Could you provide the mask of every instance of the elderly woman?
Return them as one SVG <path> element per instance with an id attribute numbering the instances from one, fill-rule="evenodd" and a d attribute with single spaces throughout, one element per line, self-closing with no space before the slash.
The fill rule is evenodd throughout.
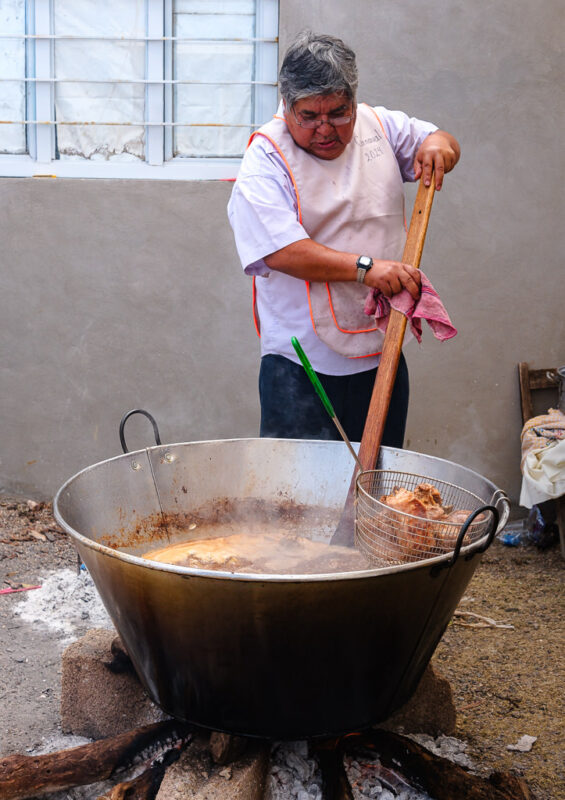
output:
<path id="1" fill-rule="evenodd" d="M 439 191 L 445 174 L 456 165 L 461 151 L 454 137 L 431 124 L 385 108 L 356 103 L 358 76 L 354 52 L 337 38 L 307 32 L 299 35 L 284 57 L 279 77 L 282 102 L 274 118 L 252 135 L 227 209 L 244 272 L 254 277 L 255 321 L 262 340 L 259 384 L 261 407 L 261 437 L 332 439 L 339 435 L 309 383 L 291 344 L 291 336 L 297 337 L 319 376 L 350 439 L 360 441 L 382 347 L 382 334 L 364 312 L 364 302 L 371 287 L 389 297 L 406 288 L 415 299 L 420 295 L 419 270 L 401 262 L 405 234 L 403 181 L 434 180 Z M 402 447 L 408 404 L 408 377 L 406 363 L 401 359 L 382 444 Z"/>

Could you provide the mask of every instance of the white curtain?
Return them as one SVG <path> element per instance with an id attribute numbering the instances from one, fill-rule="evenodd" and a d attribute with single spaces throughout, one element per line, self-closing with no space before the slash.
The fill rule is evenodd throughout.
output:
<path id="1" fill-rule="evenodd" d="M 118 41 L 114 40 L 102 41 L 94 39 L 55 40 L 55 74 L 58 79 L 79 79 L 87 82 L 56 82 L 55 87 L 55 109 L 57 121 L 128 123 L 145 121 L 145 84 L 127 83 L 128 79 L 145 79 L 145 42 Z M 56 35 L 129 36 L 145 36 L 145 0 L 54 0 L 54 31 Z M 127 161 L 143 159 L 145 148 L 145 130 L 143 126 L 85 125 L 57 125 L 57 145 L 61 158 L 81 158 Z M 122 83 L 104 82 L 118 78 Z"/>
<path id="2" fill-rule="evenodd" d="M 195 123 L 198 127 L 174 126 L 174 156 L 188 157 L 205 156 L 238 156 L 243 153 L 251 131 L 250 127 L 228 127 L 232 124 L 251 123 L 253 118 L 253 92 L 250 83 L 254 76 L 254 46 L 252 42 L 234 42 L 227 43 L 216 42 L 176 42 L 174 50 L 174 77 L 179 80 L 206 81 L 205 84 L 175 84 L 173 104 L 175 123 Z M 250 39 L 255 35 L 255 0 L 174 0 L 174 36 L 182 38 L 212 38 Z M 232 85 L 232 81 L 240 81 L 248 85 Z M 201 127 L 202 123 L 215 123 L 211 126 Z"/>
<path id="3" fill-rule="evenodd" d="M 19 120 L 21 124 L 0 124 L 0 153 L 21 154 L 26 153 L 26 135 L 24 121 L 26 113 L 26 93 L 24 80 L 25 74 L 25 41 L 23 37 L 25 30 L 25 0 L 3 0 L 0 4 L 0 76 L 4 79 L 0 83 L 0 120 Z M 2 38 L 2 34 L 6 36 L 22 36 L 22 38 Z"/>

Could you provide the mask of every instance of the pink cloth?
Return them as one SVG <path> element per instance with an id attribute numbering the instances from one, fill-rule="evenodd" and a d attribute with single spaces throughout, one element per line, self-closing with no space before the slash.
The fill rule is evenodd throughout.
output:
<path id="1" fill-rule="evenodd" d="M 441 341 L 454 337 L 457 333 L 439 296 L 426 276 L 420 270 L 421 280 L 421 293 L 419 299 L 415 300 L 406 289 L 390 298 L 385 297 L 379 290 L 372 289 L 366 299 L 364 310 L 367 315 L 374 317 L 378 328 L 384 332 L 388 325 L 391 307 L 404 314 L 407 318 L 412 332 L 420 343 L 422 336 L 422 320 L 426 321 L 431 328 L 435 337 Z"/>

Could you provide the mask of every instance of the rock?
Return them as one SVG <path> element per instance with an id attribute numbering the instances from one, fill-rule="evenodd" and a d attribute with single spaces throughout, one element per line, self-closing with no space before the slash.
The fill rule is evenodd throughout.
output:
<path id="1" fill-rule="evenodd" d="M 105 738 L 145 725 L 168 718 L 147 696 L 135 673 L 128 671 L 115 673 L 106 666 L 113 661 L 112 645 L 116 632 L 103 629 L 94 629 L 65 649 L 62 658 L 61 724 L 63 732 L 94 739 Z"/>
<path id="2" fill-rule="evenodd" d="M 236 736 L 220 732 L 212 732 L 209 743 L 210 752 L 215 763 L 221 765 L 226 765 L 240 758 L 246 750 L 248 739 L 244 737 Z"/>

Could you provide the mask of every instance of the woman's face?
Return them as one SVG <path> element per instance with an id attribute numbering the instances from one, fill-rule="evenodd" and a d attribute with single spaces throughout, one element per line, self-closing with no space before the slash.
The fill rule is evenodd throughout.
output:
<path id="1" fill-rule="evenodd" d="M 334 93 L 329 95 L 315 95 L 296 101 L 292 107 L 287 108 L 285 102 L 285 118 L 290 132 L 297 145 L 318 158 L 329 160 L 335 159 L 342 154 L 352 138 L 355 122 L 355 108 L 353 103 L 348 97 L 341 93 Z M 314 120 L 323 121 L 318 128 L 310 128 L 302 127 L 300 123 L 307 123 Z M 350 121 L 345 124 L 336 126 L 331 124 L 332 119 L 341 119 L 351 117 Z"/>

